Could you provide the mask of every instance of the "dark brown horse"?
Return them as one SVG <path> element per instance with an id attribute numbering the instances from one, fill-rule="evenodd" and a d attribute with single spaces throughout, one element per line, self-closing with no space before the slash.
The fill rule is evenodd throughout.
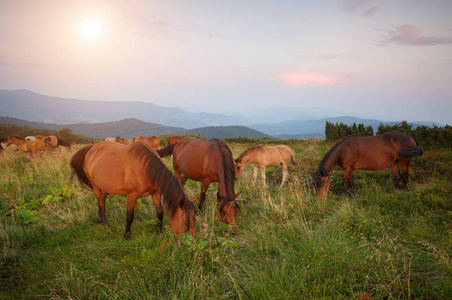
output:
<path id="1" fill-rule="evenodd" d="M 41 140 L 43 141 L 47 139 L 51 140 L 50 141 L 49 146 L 50 149 L 54 149 L 59 146 L 63 146 L 70 150 L 71 149 L 71 145 L 67 142 L 56 136 L 52 135 L 51 136 L 35 135 L 36 136 L 29 137 L 28 137 L 25 139 L 30 138 L 30 141 L 32 137 L 33 137 L 37 140 Z"/>
<path id="2" fill-rule="evenodd" d="M 193 204 L 187 198 L 180 184 L 164 164 L 154 150 L 141 143 L 134 143 L 128 146 L 106 141 L 94 145 L 86 146 L 74 154 L 71 161 L 71 166 L 80 180 L 87 185 L 91 187 L 99 204 L 99 223 L 107 224 L 105 212 L 105 200 L 108 194 L 127 196 L 127 223 L 124 235 L 126 239 L 130 238 L 130 230 L 134 217 L 134 211 L 137 199 L 151 194 L 158 218 L 157 233 L 162 230 L 163 211 L 161 200 L 162 194 L 171 213 L 170 228 L 178 238 L 183 232 L 189 232 L 195 236 L 195 213 Z"/>
<path id="3" fill-rule="evenodd" d="M 379 135 L 368 137 L 364 137 L 357 135 L 348 136 L 343 139 L 333 146 L 321 161 L 317 170 L 314 174 L 314 185 L 316 189 L 318 197 L 324 197 L 328 192 L 331 185 L 329 178 L 337 165 L 344 170 L 344 176 L 342 184 L 340 196 L 344 193 L 347 188 L 352 189 L 353 182 L 352 177 L 354 170 L 360 169 L 365 170 L 379 170 L 390 166 L 393 174 L 394 184 L 397 188 L 401 179 L 405 186 L 408 180 L 408 171 L 409 165 L 413 157 L 422 155 L 423 151 L 418 140 L 405 133 L 393 131 Z M 402 173 L 400 175 L 399 165 L 401 169 Z"/>
<path id="4" fill-rule="evenodd" d="M 213 182 L 219 182 L 219 189 L 217 194 L 218 206 L 218 210 L 221 220 L 226 223 L 236 227 L 236 218 L 238 205 L 235 199 L 238 195 L 234 195 L 234 164 L 231 151 L 223 140 L 215 138 L 206 141 L 188 137 L 185 137 L 176 143 L 169 145 L 162 149 L 157 151 L 162 158 L 172 154 L 173 156 L 173 163 L 177 179 L 182 183 L 181 174 L 184 176 L 184 181 L 188 178 L 201 182 L 201 191 L 199 199 L 199 207 L 201 210 L 209 185 Z"/>

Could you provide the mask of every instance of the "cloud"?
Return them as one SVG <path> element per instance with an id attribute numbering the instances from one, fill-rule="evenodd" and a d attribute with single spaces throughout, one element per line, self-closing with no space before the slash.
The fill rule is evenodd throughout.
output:
<path id="1" fill-rule="evenodd" d="M 394 44 L 404 45 L 421 46 L 441 45 L 448 44 L 452 44 L 452 38 L 443 36 L 430 36 L 422 35 L 421 30 L 417 29 L 415 26 L 406 24 L 399 26 L 392 30 L 388 31 L 387 36 L 383 37 L 380 43 L 381 45 Z"/>
<path id="2" fill-rule="evenodd" d="M 276 75 L 275 79 L 279 82 L 289 86 L 298 87 L 307 85 L 311 84 L 316 85 L 326 85 L 342 83 L 350 81 L 347 78 L 338 76 L 331 75 L 326 73 L 302 71 L 303 72 L 289 73 L 283 73 Z"/>
<path id="3" fill-rule="evenodd" d="M 341 5 L 344 11 L 348 12 L 350 14 L 360 14 L 365 17 L 371 17 L 377 14 L 380 10 L 380 6 L 375 4 L 375 0 L 341 0 Z"/>

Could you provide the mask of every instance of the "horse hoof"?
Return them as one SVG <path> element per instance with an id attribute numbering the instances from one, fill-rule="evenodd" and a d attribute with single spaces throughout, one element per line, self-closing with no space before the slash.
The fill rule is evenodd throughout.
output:
<path id="1" fill-rule="evenodd" d="M 130 240 L 131 236 L 131 234 L 127 232 L 124 234 L 124 238 L 127 240 Z"/>

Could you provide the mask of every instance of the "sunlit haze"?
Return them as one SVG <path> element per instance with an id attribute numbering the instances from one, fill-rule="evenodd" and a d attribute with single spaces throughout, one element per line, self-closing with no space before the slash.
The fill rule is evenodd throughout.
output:
<path id="1" fill-rule="evenodd" d="M 101 30 L 101 25 L 99 21 L 96 19 L 90 18 L 85 20 L 84 20 L 81 25 L 83 34 L 87 37 L 90 38 L 94 38 L 98 36 L 100 34 Z"/>
<path id="2" fill-rule="evenodd" d="M 303 0 L 261 1 L 154 1 L 144 0 L 122 1 L 96 1 L 50 0 L 44 1 L 0 0 L 0 90 L 28 89 L 44 95 L 85 100 L 142 101 L 170 107 L 178 106 L 192 112 L 215 112 L 227 114 L 237 114 L 262 108 L 283 107 L 296 108 L 325 107 L 364 117 L 374 117 L 397 121 L 432 121 L 452 125 L 452 0 L 330 0 L 313 1 Z"/>

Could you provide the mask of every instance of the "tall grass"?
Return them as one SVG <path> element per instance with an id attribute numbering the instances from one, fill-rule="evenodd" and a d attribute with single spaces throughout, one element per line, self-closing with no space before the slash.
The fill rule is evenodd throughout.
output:
<path id="1" fill-rule="evenodd" d="M 0 298 L 5 299 L 253 299 L 399 299 L 450 299 L 452 295 L 452 223 L 451 184 L 452 156 L 449 150 L 427 152 L 423 157 L 413 160 L 409 185 L 406 190 L 393 190 L 390 170 L 355 173 L 355 195 L 337 198 L 342 172 L 335 172 L 332 191 L 325 200 L 316 198 L 310 184 L 310 174 L 331 145 L 320 140 L 294 142 L 298 165 L 290 167 L 289 183 L 280 189 L 282 173 L 280 168 L 267 168 L 268 189 L 263 189 L 259 179 L 255 186 L 251 185 L 252 167 L 248 166 L 236 185 L 236 192 L 241 191 L 237 233 L 219 221 L 216 210 L 216 184 L 212 184 L 202 211 L 197 211 L 196 240 L 186 235 L 176 241 L 165 216 L 163 233 L 156 234 L 156 213 L 150 198 L 138 200 L 130 241 L 124 240 L 126 206 L 124 197 L 109 196 L 107 203 L 108 226 L 97 224 L 97 203 L 91 191 L 77 182 L 68 165 L 72 153 L 64 149 L 38 157 L 14 154 L 13 145 L 0 156 Z M 190 199 L 199 197 L 200 183 L 188 181 L 185 190 Z M 251 145 L 229 144 L 235 157 Z M 172 160 L 163 160 L 170 168 Z"/>

